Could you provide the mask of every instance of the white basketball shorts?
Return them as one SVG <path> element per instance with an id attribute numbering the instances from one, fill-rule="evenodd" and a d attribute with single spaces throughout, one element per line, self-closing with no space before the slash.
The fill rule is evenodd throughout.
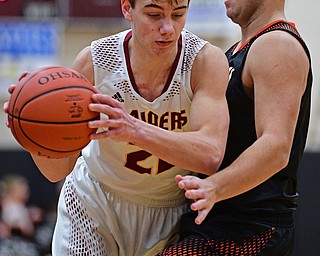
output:
<path id="1" fill-rule="evenodd" d="M 53 238 L 52 249 L 53 256 L 107 256 L 132 256 L 155 255 L 166 246 L 177 241 L 178 237 L 178 227 L 181 215 L 186 212 L 189 208 L 184 198 L 175 202 L 172 206 L 172 200 L 168 199 L 168 205 L 164 207 L 160 207 L 156 201 L 152 202 L 125 194 L 115 192 L 102 185 L 90 174 L 85 165 L 78 166 L 66 179 L 60 194 L 58 205 L 58 210 L 57 221 Z"/>

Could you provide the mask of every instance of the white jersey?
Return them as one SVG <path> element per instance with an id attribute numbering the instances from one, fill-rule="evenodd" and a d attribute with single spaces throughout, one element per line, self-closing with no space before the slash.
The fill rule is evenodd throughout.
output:
<path id="1" fill-rule="evenodd" d="M 170 76 L 163 92 L 158 98 L 151 102 L 141 97 L 135 88 L 135 84 L 132 73 L 128 53 L 128 42 L 131 36 L 131 31 L 127 30 L 118 34 L 94 41 L 91 45 L 91 49 L 94 68 L 95 86 L 104 94 L 109 95 L 123 103 L 127 112 L 139 119 L 167 130 L 178 132 L 190 131 L 190 108 L 193 95 L 190 83 L 191 71 L 195 57 L 207 42 L 199 38 L 187 30 L 182 30 L 177 57 Z M 174 181 L 174 177 L 178 174 L 185 175 L 190 173 L 190 171 L 172 165 L 134 145 L 124 142 L 120 142 L 109 138 L 92 141 L 82 150 L 83 157 L 92 175 L 96 177 L 100 182 L 117 191 L 132 195 L 138 195 L 149 199 L 164 200 L 180 198 L 183 192 L 179 189 Z"/>

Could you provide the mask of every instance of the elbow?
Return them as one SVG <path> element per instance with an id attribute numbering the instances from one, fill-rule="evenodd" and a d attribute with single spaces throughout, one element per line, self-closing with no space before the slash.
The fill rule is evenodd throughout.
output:
<path id="1" fill-rule="evenodd" d="M 276 151 L 277 153 L 275 157 L 278 160 L 274 162 L 276 162 L 278 166 L 277 167 L 278 170 L 281 170 L 287 166 L 289 162 L 290 157 L 291 147 L 282 146 L 277 150 Z"/>
<path id="2" fill-rule="evenodd" d="M 58 182 L 65 178 L 66 176 L 70 174 L 73 169 L 77 159 L 78 155 L 79 154 L 75 154 L 71 156 L 66 158 L 54 158 L 50 159 L 44 158 L 40 158 L 33 156 L 33 158 L 39 170 L 46 179 L 51 182 L 54 183 Z"/>
<path id="3" fill-rule="evenodd" d="M 269 137 L 268 139 L 269 143 L 267 148 L 270 148 L 265 152 L 269 152 L 269 154 L 265 154 L 270 156 L 266 158 L 267 164 L 273 164 L 273 168 L 275 172 L 276 173 L 281 170 L 285 168 L 288 164 L 289 163 L 292 145 L 292 141 L 290 138 L 286 139 L 284 137 L 280 138 L 276 137 L 275 138 Z"/>
<path id="4" fill-rule="evenodd" d="M 211 154 L 208 154 L 206 158 L 206 160 L 204 164 L 204 168 L 202 169 L 201 173 L 209 176 L 217 172 L 222 162 L 224 154 L 220 153 L 221 154 L 217 154 L 217 152 L 213 153 L 211 151 Z"/>
<path id="5" fill-rule="evenodd" d="M 52 175 L 46 175 L 45 177 L 48 181 L 52 183 L 56 183 L 62 180 L 63 179 L 65 178 L 63 177 L 62 177 L 54 175 L 50 176 Z"/>
<path id="6" fill-rule="evenodd" d="M 42 174 L 48 181 L 52 183 L 56 183 L 64 179 L 68 174 L 66 173 L 61 173 L 52 171 L 48 171 L 48 170 L 45 172 L 40 170 Z"/>
<path id="7" fill-rule="evenodd" d="M 41 169 L 38 166 L 38 168 L 42 174 L 46 179 L 52 183 L 56 183 L 62 180 L 68 175 L 71 173 L 72 169 L 68 168 L 66 169 L 58 166 L 58 168 L 51 168 L 45 167 Z"/>

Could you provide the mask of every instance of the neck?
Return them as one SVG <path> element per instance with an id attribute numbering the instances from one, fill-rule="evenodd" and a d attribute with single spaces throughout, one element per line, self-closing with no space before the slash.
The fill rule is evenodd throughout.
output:
<path id="1" fill-rule="evenodd" d="M 277 20 L 286 20 L 286 18 L 283 12 L 276 12 L 271 15 L 270 14 L 266 15 L 262 15 L 257 17 L 249 23 L 241 26 L 241 35 L 242 33 L 241 43 L 245 42 L 252 37 L 259 31 L 269 24 Z"/>
<path id="2" fill-rule="evenodd" d="M 158 54 L 149 50 L 144 49 L 142 50 L 135 46 L 133 47 L 134 41 L 130 40 L 128 45 L 130 65 L 133 77 L 132 78 L 137 90 L 140 95 L 149 101 L 153 101 L 155 99 L 160 96 L 163 90 L 169 81 L 170 76 L 172 68 L 178 53 L 178 46 L 172 49 L 162 53 Z"/>
<path id="3" fill-rule="evenodd" d="M 178 52 L 178 47 L 174 48 L 170 51 L 158 54 L 154 52 L 149 51 L 144 48 L 143 49 L 137 45 L 132 46 L 135 42 L 132 39 L 129 42 L 129 54 L 131 66 L 132 70 L 134 74 L 139 74 L 140 77 L 145 77 L 151 79 L 158 76 L 163 77 L 166 73 L 170 71 Z"/>

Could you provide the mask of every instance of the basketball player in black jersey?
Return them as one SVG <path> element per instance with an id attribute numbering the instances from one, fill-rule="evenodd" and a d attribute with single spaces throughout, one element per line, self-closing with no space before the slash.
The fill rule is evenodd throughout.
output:
<path id="1" fill-rule="evenodd" d="M 222 165 L 217 173 L 202 179 L 190 176 L 177 176 L 176 180 L 180 188 L 185 190 L 185 196 L 193 201 L 191 207 L 192 211 L 183 216 L 180 230 L 181 242 L 177 245 L 169 247 L 161 255 L 196 255 L 269 256 L 273 255 L 280 256 L 292 255 L 294 236 L 293 212 L 297 207 L 297 171 L 305 146 L 309 122 L 312 78 L 310 55 L 306 45 L 297 31 L 294 24 L 287 21 L 284 12 L 285 0 L 225 0 L 227 15 L 232 21 L 240 26 L 242 35 L 241 40 L 230 48 L 226 53 L 230 68 L 230 79 L 227 93 L 227 97 L 230 114 L 230 125 L 226 152 Z"/>

